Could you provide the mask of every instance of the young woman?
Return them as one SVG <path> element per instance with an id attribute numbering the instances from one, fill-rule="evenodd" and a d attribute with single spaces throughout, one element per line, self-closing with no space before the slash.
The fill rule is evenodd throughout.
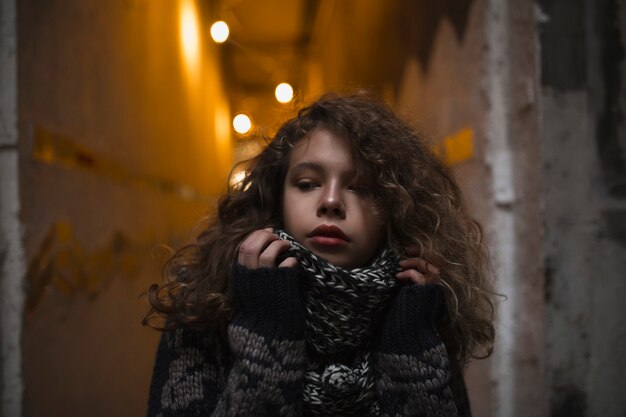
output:
<path id="1" fill-rule="evenodd" d="M 149 416 L 358 416 L 444 416 L 471 415 L 461 370 L 480 345 L 489 353 L 494 339 L 493 310 L 486 278 L 486 258 L 479 225 L 469 217 L 458 186 L 449 171 L 436 157 L 425 142 L 379 102 L 358 96 L 324 96 L 281 127 L 271 142 L 250 164 L 245 179 L 220 200 L 216 216 L 194 244 L 180 250 L 169 260 L 166 283 L 152 286 L 148 293 L 152 307 L 144 322 L 165 319 L 151 386 Z"/>

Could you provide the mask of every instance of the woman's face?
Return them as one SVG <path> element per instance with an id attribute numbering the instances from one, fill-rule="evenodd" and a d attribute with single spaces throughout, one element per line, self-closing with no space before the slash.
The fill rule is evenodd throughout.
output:
<path id="1" fill-rule="evenodd" d="M 283 217 L 285 230 L 299 242 L 314 253 L 335 265 L 346 268 L 362 267 L 374 259 L 383 242 L 386 228 L 385 219 L 365 190 L 368 185 L 356 176 L 356 171 L 348 140 L 324 129 L 316 129 L 310 137 L 297 142 L 291 152 L 283 193 Z"/>

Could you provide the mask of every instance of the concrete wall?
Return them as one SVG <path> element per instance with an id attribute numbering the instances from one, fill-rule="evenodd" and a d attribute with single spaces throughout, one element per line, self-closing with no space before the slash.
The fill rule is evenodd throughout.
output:
<path id="1" fill-rule="evenodd" d="M 496 353 L 494 357 L 493 377 L 495 385 L 494 414 L 500 416 L 544 416 L 546 411 L 545 400 L 546 386 L 544 378 L 544 303 L 541 289 L 543 285 L 541 196 L 540 191 L 541 182 L 540 145 L 542 138 L 539 133 L 538 64 L 539 56 L 536 39 L 536 10 L 531 2 L 487 1 L 487 53 L 488 59 L 487 88 L 490 104 L 488 112 L 490 145 L 488 153 L 492 168 L 493 221 L 490 225 L 494 238 L 493 246 L 495 265 L 498 271 L 498 289 L 508 298 L 501 304 L 498 316 Z"/>
<path id="2" fill-rule="evenodd" d="M 622 391 L 626 381 L 626 336 L 624 299 L 626 295 L 626 256 L 626 135 L 624 130 L 625 90 L 624 42 L 626 37 L 625 1 L 588 1 L 539 1 L 541 16 L 540 36 L 541 50 L 542 150 L 543 196 L 545 234 L 544 238 L 546 325 L 546 379 L 548 384 L 549 416 L 625 416 L 626 399 Z"/>
<path id="3" fill-rule="evenodd" d="M 120 1 L 25 0 L 18 3 L 18 57 L 20 196 L 27 270 L 22 347 L 24 416 L 89 415 L 144 415 L 158 334 L 139 325 L 148 304 L 138 298 L 150 283 L 159 281 L 162 257 L 151 255 L 160 243 L 179 244 L 193 237 L 196 221 L 203 216 L 219 191 L 224 189 L 226 175 L 231 163 L 229 109 L 221 81 L 219 51 L 208 41 L 205 29 L 212 12 L 205 2 L 140 0 Z M 191 37 L 183 44 L 181 31 Z"/>
<path id="4" fill-rule="evenodd" d="M 22 285 L 25 269 L 22 241 L 22 226 L 19 216 L 20 210 L 18 164 L 17 63 L 17 46 L 16 3 L 12 0 L 2 0 L 0 4 L 0 225 L 0 416 L 21 415 L 21 398 L 23 385 L 21 378 L 21 347 L 23 295 Z"/>
<path id="5" fill-rule="evenodd" d="M 624 132 L 624 75 L 625 5 L 623 1 L 541 1 L 537 3 L 488 1 L 473 1 L 465 28 L 460 36 L 453 19 L 441 20 L 429 54 L 416 54 L 407 61 L 398 96 L 398 106 L 441 139 L 468 125 L 474 133 L 474 156 L 454 166 L 456 173 L 478 218 L 488 227 L 498 289 L 508 297 L 500 304 L 497 330 L 498 341 L 490 370 L 485 363 L 475 363 L 468 371 L 468 382 L 475 414 L 505 416 L 623 416 L 626 409 L 622 393 L 626 371 L 623 355 L 626 341 L 623 302 L 626 284 L 623 279 L 626 212 L 626 136 Z"/>

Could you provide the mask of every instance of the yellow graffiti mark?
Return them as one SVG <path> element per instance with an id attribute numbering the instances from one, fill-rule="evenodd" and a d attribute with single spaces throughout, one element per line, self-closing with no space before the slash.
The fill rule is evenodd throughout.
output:
<path id="1" fill-rule="evenodd" d="M 67 137 L 37 125 L 34 131 L 33 149 L 32 154 L 35 159 L 43 163 L 59 165 L 69 169 L 86 170 L 122 184 L 146 186 L 157 189 L 162 192 L 172 194 L 187 201 L 214 202 L 215 199 L 200 192 L 187 184 L 182 184 L 133 171 L 103 156 L 99 155 L 82 145 Z"/>
<path id="2" fill-rule="evenodd" d="M 114 233 L 111 239 L 103 246 L 94 250 L 86 251 L 75 238 L 71 224 L 64 222 L 56 222 L 49 231 L 43 240 L 38 250 L 29 265 L 26 280 L 27 285 L 25 309 L 27 314 L 34 312 L 46 293 L 54 289 L 64 295 L 70 297 L 78 295 L 94 298 L 107 288 L 113 280 L 119 278 L 132 279 L 138 276 L 142 262 L 150 252 L 149 248 L 155 246 L 152 242 L 141 244 L 132 241 L 121 233 Z"/>
<path id="3" fill-rule="evenodd" d="M 454 165 L 469 160 L 473 157 L 474 147 L 474 133 L 471 127 L 464 127 L 458 131 L 444 138 L 437 153 L 440 154 L 448 165 Z"/>

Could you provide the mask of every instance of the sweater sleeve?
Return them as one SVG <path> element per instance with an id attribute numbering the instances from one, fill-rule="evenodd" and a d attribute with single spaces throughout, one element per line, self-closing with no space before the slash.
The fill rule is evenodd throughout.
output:
<path id="1" fill-rule="evenodd" d="M 434 323 L 443 301 L 443 295 L 441 286 L 431 284 L 425 285 L 414 284 L 401 286 L 389 310 L 382 326 L 380 343 L 375 353 L 376 387 L 383 416 L 421 416 L 419 417 L 469 415 L 469 409 L 458 410 L 451 387 L 451 371 L 446 349 L 437 332 Z M 465 404 L 459 404 L 460 408 L 466 408 Z"/>
<path id="2" fill-rule="evenodd" d="M 149 417 L 192 417 L 209 416 L 216 407 L 224 388 L 226 377 L 225 371 L 228 367 L 227 363 L 228 355 L 219 339 L 218 331 L 198 332 L 183 328 L 179 328 L 174 331 L 162 333 L 157 351 L 150 389 L 147 413 Z"/>
<path id="3" fill-rule="evenodd" d="M 296 268 L 263 268 L 251 270 L 235 265 L 233 283 L 235 306 L 235 313 L 228 327 L 228 348 L 224 349 L 204 343 L 196 338 L 182 339 L 182 343 L 173 342 L 165 334 L 159 348 L 151 389 L 148 416 L 248 416 L 252 415 L 299 416 L 302 408 L 301 401 L 305 366 L 304 313 L 299 292 Z M 175 333 L 185 335 L 191 331 L 178 329 Z"/>

